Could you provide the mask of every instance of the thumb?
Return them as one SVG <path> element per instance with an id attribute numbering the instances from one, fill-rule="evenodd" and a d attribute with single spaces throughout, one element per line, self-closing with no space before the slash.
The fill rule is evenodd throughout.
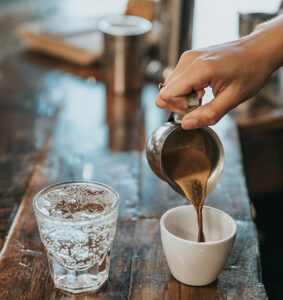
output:
<path id="1" fill-rule="evenodd" d="M 235 106 L 236 102 L 236 98 L 230 90 L 226 89 L 215 97 L 213 100 L 206 104 L 185 115 L 182 121 L 182 128 L 186 130 L 198 128 L 216 124 L 227 112 Z"/>

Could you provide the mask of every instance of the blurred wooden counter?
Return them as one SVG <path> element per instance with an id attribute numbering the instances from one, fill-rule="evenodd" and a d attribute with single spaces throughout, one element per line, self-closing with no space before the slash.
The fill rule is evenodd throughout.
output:
<path id="1" fill-rule="evenodd" d="M 272 93 L 273 89 L 270 88 L 270 83 L 267 83 L 261 92 L 245 103 L 235 109 L 234 114 L 235 121 L 238 126 L 240 135 L 242 148 L 245 172 L 250 196 L 253 198 L 268 196 L 276 193 L 283 194 L 283 158 L 282 154 L 283 150 L 283 110 L 282 99 L 283 95 L 279 93 Z"/>
<path id="2" fill-rule="evenodd" d="M 148 167 L 143 150 L 146 138 L 165 120 L 165 113 L 154 106 L 154 101 L 158 91 L 154 85 L 145 85 L 141 95 L 130 95 L 126 97 L 117 97 L 106 92 L 103 84 L 99 80 L 99 67 L 79 69 L 37 54 L 26 53 L 12 33 L 16 25 L 20 22 L 49 13 L 54 13 L 59 5 L 58 1 L 51 1 L 41 6 L 14 6 L 15 10 L 0 10 L 0 38 L 2 46 L 0 53 L 0 195 L 0 299 L 136 299 L 267 299 L 261 277 L 257 233 L 250 214 L 250 207 L 243 174 L 237 129 L 231 117 L 227 116 L 215 127 L 224 145 L 226 161 L 222 177 L 215 191 L 208 198 L 206 204 L 226 211 L 237 221 L 238 231 L 232 254 L 217 280 L 209 286 L 196 288 L 179 283 L 171 276 L 162 250 L 159 231 L 159 218 L 169 208 L 187 203 L 165 184 L 154 176 Z M 31 203 L 33 196 L 44 186 L 55 182 L 82 179 L 99 181 L 112 186 L 120 195 L 121 200 L 116 238 L 113 246 L 110 275 L 107 284 L 97 293 L 91 293 L 75 296 L 54 288 L 47 265 L 45 253 L 39 238 Z"/>

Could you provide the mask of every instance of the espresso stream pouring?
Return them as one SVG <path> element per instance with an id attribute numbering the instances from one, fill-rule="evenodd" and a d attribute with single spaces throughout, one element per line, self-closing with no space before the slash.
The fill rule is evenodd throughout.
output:
<path id="1" fill-rule="evenodd" d="M 211 171 L 207 183 L 206 195 L 209 195 L 214 189 L 222 173 L 224 164 L 224 152 L 222 144 L 216 133 L 211 128 L 207 127 L 186 131 L 182 129 L 180 120 L 181 116 L 172 112 L 171 111 L 168 121 L 155 130 L 147 142 L 146 151 L 147 159 L 150 167 L 155 174 L 157 176 L 168 183 L 176 192 L 185 197 L 185 194 L 178 184 L 171 178 L 166 170 L 164 162 L 168 159 L 168 153 L 178 149 L 186 148 L 195 149 L 206 152 L 206 154 L 210 161 Z M 187 96 L 188 107 L 190 111 L 196 108 L 200 105 L 199 101 L 196 101 L 196 93 L 193 92 Z"/>

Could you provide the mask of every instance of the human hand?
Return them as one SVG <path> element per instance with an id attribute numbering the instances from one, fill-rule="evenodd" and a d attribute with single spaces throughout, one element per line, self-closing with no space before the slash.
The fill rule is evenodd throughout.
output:
<path id="1" fill-rule="evenodd" d="M 161 108 L 180 113 L 185 115 L 182 121 L 182 127 L 185 129 L 191 129 L 215 124 L 231 109 L 252 96 L 259 91 L 273 71 L 280 65 L 279 60 L 283 58 L 277 54 L 279 43 L 274 42 L 274 36 L 265 32 L 269 30 L 260 30 L 254 34 L 238 40 L 198 50 L 185 52 L 181 57 L 174 71 L 166 81 L 156 100 L 156 105 Z M 187 105 L 185 96 L 193 90 L 196 90 L 200 99 L 204 94 L 204 88 L 211 86 L 215 98 L 210 102 L 202 106 L 187 114 Z M 282 30 L 279 38 L 282 39 Z"/>

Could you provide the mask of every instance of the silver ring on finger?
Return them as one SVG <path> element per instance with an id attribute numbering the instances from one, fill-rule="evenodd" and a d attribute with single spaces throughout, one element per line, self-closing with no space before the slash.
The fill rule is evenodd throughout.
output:
<path id="1" fill-rule="evenodd" d="M 201 105 L 201 98 L 200 100 L 196 92 L 194 91 L 192 91 L 192 92 L 186 95 L 187 111 L 188 112 L 189 112 L 195 109 Z"/>

